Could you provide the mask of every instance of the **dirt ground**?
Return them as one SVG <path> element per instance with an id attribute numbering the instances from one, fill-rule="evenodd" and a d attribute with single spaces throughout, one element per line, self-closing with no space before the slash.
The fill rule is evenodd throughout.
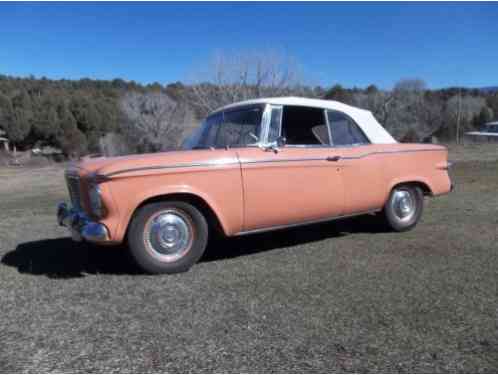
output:
<path id="1" fill-rule="evenodd" d="M 385 232 L 371 216 L 211 243 L 204 259 L 187 273 L 170 276 L 149 276 L 138 273 L 125 256 L 125 247 L 101 248 L 70 242 L 65 229 L 57 227 L 54 216 L 56 203 L 66 198 L 62 169 L 55 167 L 36 169 L 0 169 L 0 372 L 337 372 L 497 372 L 498 365 L 498 149 L 485 147 L 451 147 L 450 159 L 456 161 L 451 173 L 457 189 L 449 195 L 427 200 L 423 219 L 413 231 L 402 234 Z"/>

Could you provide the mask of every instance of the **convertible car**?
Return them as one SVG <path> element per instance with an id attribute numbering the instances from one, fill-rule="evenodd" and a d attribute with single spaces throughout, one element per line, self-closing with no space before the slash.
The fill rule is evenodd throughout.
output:
<path id="1" fill-rule="evenodd" d="M 73 240 L 84 240 L 100 244 L 117 244 L 125 242 L 139 267 L 149 273 L 173 273 L 187 270 L 203 255 L 209 235 L 217 231 L 226 236 L 237 236 L 375 212 L 392 230 L 401 232 L 413 228 L 421 218 L 425 196 L 436 196 L 450 192 L 452 187 L 448 172 L 447 149 L 443 146 L 424 144 L 400 144 L 377 122 L 371 112 L 333 101 L 288 97 L 251 100 L 226 106 L 210 114 L 179 151 L 119 157 L 84 159 L 70 166 L 65 173 L 71 204 L 61 203 L 58 207 L 58 223 L 71 229 Z"/>

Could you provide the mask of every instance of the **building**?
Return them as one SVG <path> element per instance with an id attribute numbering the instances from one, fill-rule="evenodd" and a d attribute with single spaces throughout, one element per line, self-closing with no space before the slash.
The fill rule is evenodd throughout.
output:
<path id="1" fill-rule="evenodd" d="M 485 141 L 498 142 L 498 121 L 493 121 L 495 122 L 490 122 L 485 124 L 481 127 L 479 131 L 475 131 L 467 132 L 464 134 L 474 141 Z"/>
<path id="2" fill-rule="evenodd" d="M 0 130 L 0 149 L 2 149 L 2 145 L 3 145 L 3 149 L 7 152 L 9 152 L 9 142 L 8 138 L 5 137 L 6 133 L 6 132 L 1 129 Z"/>

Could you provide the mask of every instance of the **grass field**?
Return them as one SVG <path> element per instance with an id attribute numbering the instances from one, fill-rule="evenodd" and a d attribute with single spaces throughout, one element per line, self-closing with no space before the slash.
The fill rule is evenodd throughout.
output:
<path id="1" fill-rule="evenodd" d="M 486 150 L 458 148 L 451 150 L 450 158 L 457 161 L 452 173 L 456 188 L 452 194 L 434 199 L 427 199 L 423 219 L 413 231 L 401 234 L 384 232 L 372 216 L 217 242 L 210 245 L 204 259 L 187 273 L 170 276 L 148 276 L 137 273 L 124 256 L 125 248 L 99 248 L 71 242 L 63 228 L 56 227 L 54 213 L 56 203 L 66 197 L 62 170 L 56 167 L 39 169 L 0 169 L 0 372 L 88 371 L 241 372 L 497 372 L 498 367 L 498 153 L 487 146 Z"/>

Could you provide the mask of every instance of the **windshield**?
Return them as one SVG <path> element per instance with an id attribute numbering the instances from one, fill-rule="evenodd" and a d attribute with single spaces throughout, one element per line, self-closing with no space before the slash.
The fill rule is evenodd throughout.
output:
<path id="1" fill-rule="evenodd" d="M 188 149 L 223 148 L 228 147 L 244 147 L 258 143 L 261 126 L 263 107 L 258 105 L 257 107 L 246 107 L 213 114 L 206 118 L 200 126 L 185 142 L 183 148 Z"/>

